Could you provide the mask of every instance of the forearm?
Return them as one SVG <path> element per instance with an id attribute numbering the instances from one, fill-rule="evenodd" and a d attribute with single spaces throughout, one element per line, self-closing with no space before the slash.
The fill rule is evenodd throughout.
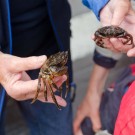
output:
<path id="1" fill-rule="evenodd" d="M 95 92 L 99 94 L 100 96 L 102 92 L 102 91 L 108 76 L 110 69 L 105 68 L 96 64 L 95 64 L 93 68 L 92 75 L 91 73 L 88 87 L 88 92 L 87 90 L 88 95 L 92 93 L 96 93 Z"/>

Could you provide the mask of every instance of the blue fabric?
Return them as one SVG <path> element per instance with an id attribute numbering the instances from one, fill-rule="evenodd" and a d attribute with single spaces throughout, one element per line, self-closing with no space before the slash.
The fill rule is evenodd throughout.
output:
<path id="1" fill-rule="evenodd" d="M 83 4 L 93 11 L 96 16 L 99 21 L 100 19 L 100 12 L 103 7 L 110 1 L 108 0 L 82 0 Z"/>
<path id="2" fill-rule="evenodd" d="M 101 66 L 105 68 L 109 68 L 107 69 L 112 68 L 116 65 L 117 61 L 111 58 L 107 57 L 106 57 L 102 55 L 97 51 L 95 50 L 93 58 L 93 60 L 96 64 Z"/>
<path id="3" fill-rule="evenodd" d="M 72 112 L 70 98 L 66 99 L 68 103 L 67 107 L 63 108 L 61 109 L 63 110 L 58 110 L 58 108 L 53 104 L 49 104 L 41 103 L 40 101 L 36 101 L 34 104 L 30 104 L 31 101 L 28 101 L 18 102 L 18 104 L 20 108 L 22 113 L 23 113 L 24 117 L 25 118 L 30 130 L 30 134 L 33 135 L 69 135 L 73 135 L 72 122 Z"/>

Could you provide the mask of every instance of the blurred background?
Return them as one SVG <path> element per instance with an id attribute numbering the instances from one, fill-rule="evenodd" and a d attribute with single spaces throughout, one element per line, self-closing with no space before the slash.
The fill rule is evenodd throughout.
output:
<path id="1" fill-rule="evenodd" d="M 71 49 L 73 64 L 74 81 L 77 85 L 76 98 L 73 104 L 73 108 L 74 116 L 76 111 L 79 104 L 83 98 L 87 89 L 88 82 L 91 71 L 93 64 L 92 58 L 95 45 L 93 41 L 91 40 L 91 36 L 97 29 L 100 25 L 94 14 L 84 6 L 82 5 L 81 0 L 69 0 L 69 2 L 71 6 L 72 11 L 71 28 L 72 32 L 71 43 Z M 19 110 L 16 104 L 11 98 L 8 102 L 6 116 L 7 114 L 6 121 L 6 135 L 28 135 L 28 131 L 26 127 L 25 123 Z M 116 77 L 121 68 L 122 67 L 127 65 L 128 64 L 133 62 L 132 59 L 128 59 L 125 55 L 123 60 L 123 58 L 119 61 L 114 69 L 113 68 L 106 84 L 106 86 L 110 84 Z M 125 58 L 126 59 L 128 60 L 126 62 Z"/>

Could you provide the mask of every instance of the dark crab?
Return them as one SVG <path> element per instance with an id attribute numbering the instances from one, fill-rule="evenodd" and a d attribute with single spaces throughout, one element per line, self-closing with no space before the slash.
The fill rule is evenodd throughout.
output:
<path id="1" fill-rule="evenodd" d="M 58 104 L 54 94 L 53 89 L 54 88 L 60 91 L 62 97 L 62 87 L 58 88 L 56 84 L 53 82 L 53 78 L 59 76 L 61 76 L 65 74 L 67 75 L 66 86 L 66 93 L 65 98 L 68 92 L 69 86 L 68 72 L 68 68 L 69 67 L 65 66 L 67 62 L 68 58 L 68 51 L 64 51 L 66 52 L 59 52 L 55 54 L 50 56 L 44 63 L 40 70 L 38 78 L 38 85 L 36 93 L 34 99 L 33 98 L 32 103 L 34 103 L 36 101 L 41 88 L 41 80 L 43 81 L 44 87 L 44 95 L 46 102 L 47 100 L 47 90 L 49 89 L 53 100 L 56 105 L 59 108 L 57 109 L 61 109 L 60 105 Z"/>
<path id="2" fill-rule="evenodd" d="M 129 45 L 133 45 L 131 46 L 134 47 L 133 40 L 133 39 L 132 35 L 131 35 L 123 29 L 117 26 L 107 26 L 103 27 L 97 30 L 94 35 L 95 35 L 95 39 L 94 40 L 97 45 L 103 48 L 105 48 L 104 45 L 104 43 L 102 39 L 109 38 L 122 38 L 126 40 L 124 41 L 122 41 L 125 46 L 125 44 Z"/>

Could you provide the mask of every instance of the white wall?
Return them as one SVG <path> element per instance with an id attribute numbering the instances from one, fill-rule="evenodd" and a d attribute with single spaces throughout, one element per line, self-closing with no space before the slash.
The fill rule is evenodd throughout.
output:
<path id="1" fill-rule="evenodd" d="M 90 11 L 86 8 L 88 7 L 86 7 L 82 4 L 82 0 L 68 0 L 71 6 L 72 12 L 72 16 L 78 15 L 82 13 L 83 13 Z"/>

